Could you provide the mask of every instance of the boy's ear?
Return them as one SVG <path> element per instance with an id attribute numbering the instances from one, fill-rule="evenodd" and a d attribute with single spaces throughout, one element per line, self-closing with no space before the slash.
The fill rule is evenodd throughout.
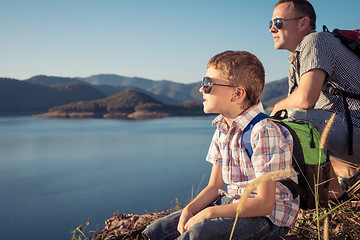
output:
<path id="1" fill-rule="evenodd" d="M 233 99 L 231 100 L 236 101 L 241 100 L 245 95 L 246 94 L 244 89 L 243 89 L 239 87 L 235 88 L 233 95 Z"/>

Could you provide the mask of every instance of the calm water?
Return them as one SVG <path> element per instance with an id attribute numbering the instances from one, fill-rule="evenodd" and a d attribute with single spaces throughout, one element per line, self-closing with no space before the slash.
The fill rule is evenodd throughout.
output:
<path id="1" fill-rule="evenodd" d="M 176 197 L 186 202 L 190 197 L 193 186 L 195 194 L 199 186 L 204 187 L 208 180 L 211 166 L 204 160 L 214 130 L 211 126 L 212 117 L 200 118 L 173 118 L 139 121 L 92 119 L 85 120 L 53 119 L 43 119 L 23 117 L 0 117 L 0 239 L 40 239 L 65 240 L 71 238 L 70 231 L 89 220 L 91 229 L 102 228 L 105 220 L 115 212 L 123 213 L 127 212 L 140 214 L 146 211 L 165 210 Z"/>

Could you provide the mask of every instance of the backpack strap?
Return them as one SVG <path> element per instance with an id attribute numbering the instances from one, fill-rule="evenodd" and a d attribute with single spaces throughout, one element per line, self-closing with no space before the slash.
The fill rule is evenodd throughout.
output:
<path id="1" fill-rule="evenodd" d="M 281 121 L 274 119 L 273 121 L 285 127 L 290 133 L 293 138 L 293 144 L 292 165 L 293 169 L 298 173 L 304 175 L 305 173 L 305 160 L 300 141 L 296 133 L 292 128 Z M 289 189 L 293 196 L 293 198 L 295 198 L 299 195 L 301 199 L 307 199 L 307 194 L 306 190 L 302 187 L 300 186 L 307 186 L 307 185 L 306 181 L 302 178 L 298 177 L 298 183 L 294 182 L 291 178 L 280 180 L 281 183 Z"/>
<path id="2" fill-rule="evenodd" d="M 250 159 L 253 153 L 253 152 L 251 144 L 251 132 L 255 124 L 262 120 L 266 118 L 269 118 L 269 116 L 263 113 L 260 113 L 252 119 L 245 128 L 242 135 L 243 143 L 246 152 Z"/>
<path id="3" fill-rule="evenodd" d="M 357 94 L 345 91 L 337 88 L 330 83 L 327 83 L 324 88 L 325 92 L 330 93 L 328 94 L 339 96 L 342 98 L 343 106 L 344 107 L 347 124 L 348 130 L 348 155 L 353 155 L 353 125 L 350 112 L 347 101 L 347 98 L 351 98 L 355 99 L 360 100 L 360 94 Z"/>
<path id="4" fill-rule="evenodd" d="M 243 144 L 246 152 L 251 159 L 253 152 L 250 139 L 251 139 L 251 132 L 255 124 L 264 119 L 268 118 L 276 123 L 278 123 L 288 129 L 293 137 L 293 144 L 294 142 L 292 160 L 293 162 L 292 166 L 296 172 L 300 172 L 304 173 L 305 169 L 305 163 L 301 145 L 300 141 L 295 132 L 295 131 L 281 121 L 270 117 L 264 113 L 260 113 L 255 117 L 253 118 L 243 131 Z M 299 186 L 306 186 L 306 181 L 297 183 L 290 179 L 284 179 L 279 181 L 286 187 L 287 187 L 292 194 L 294 199 L 300 195 L 301 198 L 306 199 L 307 194 L 305 190 Z M 278 113 L 277 117 L 283 114 Z M 288 114 L 285 112 L 286 116 Z"/>

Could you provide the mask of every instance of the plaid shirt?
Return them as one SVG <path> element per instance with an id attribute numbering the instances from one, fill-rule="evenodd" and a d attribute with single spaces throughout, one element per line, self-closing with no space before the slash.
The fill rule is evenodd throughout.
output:
<path id="1" fill-rule="evenodd" d="M 253 154 L 250 160 L 245 150 L 242 139 L 242 133 L 244 129 L 249 123 L 258 113 L 263 112 L 263 108 L 261 102 L 245 111 L 235 119 L 231 126 L 228 126 L 222 115 L 214 119 L 213 126 L 217 125 L 206 159 L 210 163 L 222 166 L 223 181 L 227 184 L 227 194 L 236 200 L 240 197 L 249 183 L 257 177 L 269 172 L 288 169 L 291 167 L 293 141 L 291 135 L 287 129 L 274 123 L 270 119 L 265 119 L 257 123 L 251 131 L 251 143 L 253 150 Z M 279 182 L 276 183 L 276 193 L 274 210 L 271 214 L 267 216 L 275 225 L 280 226 L 294 227 L 299 209 L 299 198 L 293 199 L 291 192 Z M 250 196 L 252 198 L 256 196 L 258 190 L 254 190 Z M 297 177 L 294 177 L 294 181 L 297 181 Z"/>

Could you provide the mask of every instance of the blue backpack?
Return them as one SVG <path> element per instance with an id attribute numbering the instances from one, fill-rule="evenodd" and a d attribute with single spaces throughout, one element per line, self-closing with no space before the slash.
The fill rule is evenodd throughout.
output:
<path id="1" fill-rule="evenodd" d="M 274 119 L 263 113 L 259 113 L 246 127 L 243 132 L 243 138 L 242 138 L 245 149 L 250 159 L 251 159 L 253 152 L 251 145 L 251 132 L 256 123 L 264 119 L 269 119 L 278 124 L 287 128 L 292 135 L 294 144 L 293 146 L 292 167 L 298 174 L 298 183 L 296 183 L 290 179 L 280 180 L 280 182 L 290 190 L 294 198 L 300 196 L 300 209 L 313 209 L 316 207 L 315 192 L 315 185 L 319 175 L 318 196 L 318 202 L 321 207 L 327 207 L 329 196 L 329 189 L 330 167 L 329 157 L 324 150 L 319 148 L 320 136 L 318 131 L 310 122 L 297 120 L 293 121 L 279 120 L 281 113 L 277 113 Z"/>

